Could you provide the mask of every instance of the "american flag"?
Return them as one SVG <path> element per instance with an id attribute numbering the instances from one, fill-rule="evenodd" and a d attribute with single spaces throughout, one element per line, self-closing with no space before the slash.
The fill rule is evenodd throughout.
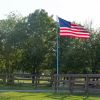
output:
<path id="1" fill-rule="evenodd" d="M 59 19 L 60 31 L 60 36 L 62 36 L 67 37 L 65 36 L 69 37 L 68 36 L 70 37 L 79 38 L 89 38 L 90 37 L 90 33 L 82 26 L 72 23 L 61 18 L 57 18 Z"/>

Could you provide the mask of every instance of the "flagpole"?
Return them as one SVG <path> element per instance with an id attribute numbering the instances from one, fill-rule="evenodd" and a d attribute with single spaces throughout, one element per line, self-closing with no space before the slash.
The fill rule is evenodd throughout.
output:
<path id="1" fill-rule="evenodd" d="M 59 74 L 59 40 L 58 31 L 58 27 L 57 29 L 57 74 Z"/>
<path id="2" fill-rule="evenodd" d="M 57 81 L 56 86 L 57 84 L 57 90 L 56 90 L 58 93 L 58 87 L 59 83 L 58 82 L 59 78 L 58 74 L 59 76 L 59 30 L 58 17 L 56 15 L 57 21 L 57 32 L 56 45 L 56 50 L 57 48 L 56 52 L 57 51 L 56 55 L 57 63 L 57 67 L 56 65 L 57 69 L 56 67 L 57 73 L 56 71 L 57 76 L 56 77 Z"/>
<path id="3" fill-rule="evenodd" d="M 57 40 L 56 38 L 57 46 L 56 50 L 57 52 L 56 56 L 57 62 L 56 68 L 57 72 L 56 72 L 58 76 L 59 72 L 59 26 L 58 21 L 58 17 L 56 15 L 57 23 Z"/>

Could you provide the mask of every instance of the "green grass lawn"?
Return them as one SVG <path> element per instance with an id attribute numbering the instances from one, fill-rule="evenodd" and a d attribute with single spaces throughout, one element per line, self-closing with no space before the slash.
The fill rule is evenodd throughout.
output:
<path id="1" fill-rule="evenodd" d="M 27 92 L 23 93 L 25 92 L 0 92 L 0 100 L 100 100 L 100 96 L 99 95 L 95 96 L 91 96 L 79 95 L 69 95 L 65 93 L 56 93 L 58 94 L 52 93 L 34 93 L 30 92 L 32 93 Z"/>

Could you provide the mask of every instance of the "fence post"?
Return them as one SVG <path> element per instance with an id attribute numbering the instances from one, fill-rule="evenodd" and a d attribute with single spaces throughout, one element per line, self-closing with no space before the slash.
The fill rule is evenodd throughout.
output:
<path id="1" fill-rule="evenodd" d="M 85 93 L 88 93 L 88 89 L 89 85 L 88 82 L 89 84 L 89 79 L 88 75 L 86 75 L 85 80 Z"/>
<path id="2" fill-rule="evenodd" d="M 70 93 L 73 93 L 73 78 L 70 74 L 69 76 L 69 89 Z"/>
<path id="3" fill-rule="evenodd" d="M 51 73 L 50 78 L 50 85 L 54 90 L 55 80 L 55 75 L 54 74 L 52 75 Z"/>
<path id="4" fill-rule="evenodd" d="M 54 92 L 57 92 L 57 76 L 58 75 L 54 74 Z"/>
<path id="5" fill-rule="evenodd" d="M 35 74 L 35 86 L 37 89 L 38 85 L 38 76 L 39 75 Z"/>

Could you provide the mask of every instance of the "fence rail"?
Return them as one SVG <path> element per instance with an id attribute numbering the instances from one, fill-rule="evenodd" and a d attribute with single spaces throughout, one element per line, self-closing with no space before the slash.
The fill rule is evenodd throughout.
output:
<path id="1" fill-rule="evenodd" d="M 55 86 L 54 84 L 55 92 L 56 92 L 60 90 L 64 90 L 67 91 L 67 90 L 71 92 L 72 93 L 77 91 L 86 92 L 86 93 L 89 92 L 94 92 L 92 91 L 99 92 L 100 94 L 100 74 L 62 74 L 60 75 L 56 75 L 53 77 L 55 78 L 54 81 Z"/>
<path id="2" fill-rule="evenodd" d="M 82 91 L 87 93 L 88 92 L 94 92 L 92 91 L 100 93 L 100 74 L 62 74 L 56 75 L 58 74 L 52 75 L 42 75 L 32 74 L 34 75 L 30 74 L 9 74 L 11 75 L 5 74 L 0 74 L 0 83 L 2 84 L 6 83 L 4 84 L 23 84 L 21 85 L 26 84 L 30 85 L 29 84 L 36 87 L 43 86 L 48 86 L 50 87 L 51 85 L 52 89 L 54 89 L 55 92 L 60 91 L 68 91 L 72 93 L 78 91 Z"/>

